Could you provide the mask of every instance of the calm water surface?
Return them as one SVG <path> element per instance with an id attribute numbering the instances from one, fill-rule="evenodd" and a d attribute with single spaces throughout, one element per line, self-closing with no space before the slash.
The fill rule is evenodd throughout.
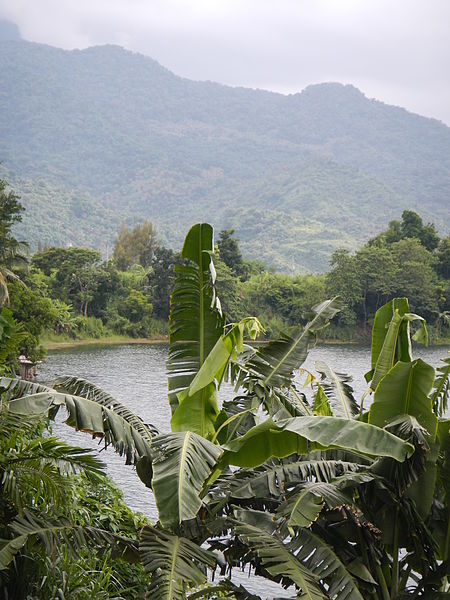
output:
<path id="1" fill-rule="evenodd" d="M 56 375 L 75 375 L 93 382 L 127 405 L 142 417 L 145 422 L 154 424 L 162 433 L 169 431 L 170 412 L 167 399 L 167 380 L 165 370 L 165 361 L 167 354 L 167 344 L 150 345 L 90 346 L 60 350 L 49 353 L 39 372 L 39 380 L 50 383 Z M 309 370 L 314 370 L 314 360 L 324 360 L 333 370 L 351 375 L 356 399 L 360 399 L 366 387 L 363 375 L 370 368 L 370 348 L 351 345 L 318 346 L 312 350 L 303 366 Z M 101 457 L 107 465 L 108 472 L 123 490 L 126 502 L 131 508 L 156 519 L 156 507 L 151 491 L 140 482 L 132 467 L 125 466 L 122 459 L 112 451 L 101 452 Z M 98 449 L 98 444 L 87 436 L 63 425 L 61 418 L 53 430 L 68 442 L 83 447 Z M 277 586 L 272 591 L 266 582 L 259 584 L 256 577 L 249 580 L 242 573 L 233 578 L 265 597 L 281 597 L 286 593 Z M 422 358 L 434 366 L 439 365 L 440 359 L 448 355 L 450 347 L 436 346 L 429 348 L 416 348 L 413 356 Z M 223 397 L 229 397 L 232 391 L 228 388 L 221 391 Z"/>

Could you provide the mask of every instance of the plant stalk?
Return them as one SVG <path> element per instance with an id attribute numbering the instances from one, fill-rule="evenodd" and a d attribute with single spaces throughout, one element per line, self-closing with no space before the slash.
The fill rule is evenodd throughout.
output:
<path id="1" fill-rule="evenodd" d="M 399 557 L 398 548 L 399 510 L 397 505 L 395 516 L 394 524 L 393 541 L 393 555 L 392 553 L 393 561 L 392 565 L 391 586 L 391 599 L 396 598 L 398 593 L 399 571 Z"/>
<path id="2" fill-rule="evenodd" d="M 380 564 L 377 561 L 376 566 L 376 570 L 377 576 L 380 586 L 383 600 L 391 600 L 390 597 L 389 592 L 383 572 Z"/>

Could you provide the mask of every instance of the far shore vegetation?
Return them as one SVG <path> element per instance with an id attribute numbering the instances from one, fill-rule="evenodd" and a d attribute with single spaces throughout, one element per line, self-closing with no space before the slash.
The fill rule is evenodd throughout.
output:
<path id="1" fill-rule="evenodd" d="M 170 290 L 174 279 L 173 268 L 180 260 L 179 255 L 163 245 L 153 224 L 147 221 L 132 227 L 123 223 L 116 236 L 111 257 L 105 261 L 97 250 L 80 247 L 45 247 L 38 243 L 38 251 L 31 255 L 26 241 L 16 240 L 14 226 L 22 220 L 23 208 L 19 198 L 4 180 L 0 180 L 1 211 L 0 216 L 0 286 L 7 308 L 22 331 L 16 354 L 24 354 L 33 361 L 41 360 L 47 350 L 90 343 L 146 343 L 167 340 Z M 332 254 L 328 273 L 289 274 L 276 272 L 261 261 L 245 260 L 232 229 L 220 231 L 216 239 L 215 256 L 218 294 L 229 322 L 236 322 L 249 314 L 257 317 L 264 327 L 266 339 L 277 337 L 280 332 L 308 319 L 308 311 L 325 297 L 340 296 L 345 307 L 321 335 L 321 341 L 368 343 L 374 316 L 379 307 L 394 297 L 405 296 L 409 298 L 411 309 L 428 319 L 431 343 L 449 343 L 450 336 L 450 236 L 439 238 L 433 224 L 425 224 L 417 213 L 406 209 L 399 220 L 391 221 L 383 232 L 379 233 L 353 254 L 345 249 L 338 249 Z"/>

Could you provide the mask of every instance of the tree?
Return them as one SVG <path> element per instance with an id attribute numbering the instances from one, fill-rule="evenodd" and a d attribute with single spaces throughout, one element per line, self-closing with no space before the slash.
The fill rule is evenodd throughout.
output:
<path id="1" fill-rule="evenodd" d="M 13 379 L 0 378 L 0 560 L 2 566 L 14 556 L 14 563 L 8 570 L 0 568 L 0 596 L 12 600 L 27 598 L 96 598 L 106 600 L 114 596 L 133 599 L 140 596 L 147 581 L 141 568 L 123 567 L 122 555 L 124 551 L 135 554 L 137 533 L 146 521 L 125 507 L 120 493 L 104 474 L 104 465 L 89 451 L 69 445 L 51 436 L 41 415 L 17 415 L 9 410 L 9 400 L 24 394 L 39 394 L 45 389 L 36 384 Z M 0 317 L 0 374 L 5 373 L 7 366 L 4 361 L 16 343 L 20 331 L 12 318 L 9 309 L 3 307 Z M 115 573 L 111 578 L 113 564 Z"/>
<path id="2" fill-rule="evenodd" d="M 362 285 L 360 280 L 357 261 L 355 257 L 351 255 L 349 251 L 341 248 L 335 251 L 332 255 L 330 264 L 332 269 L 326 274 L 326 288 L 328 296 L 338 296 L 342 298 L 346 307 L 338 317 L 343 324 L 352 323 L 357 319 L 356 311 L 358 303 L 362 300 Z"/>
<path id="3" fill-rule="evenodd" d="M 395 288 L 395 284 L 398 268 L 397 264 L 386 246 L 371 245 L 373 246 L 365 246 L 355 254 L 355 259 L 356 271 L 359 281 L 361 292 L 361 300 L 364 328 L 366 327 L 369 316 L 373 316 L 378 308 L 389 298 Z"/>
<path id="4" fill-rule="evenodd" d="M 169 303 L 170 291 L 173 285 L 174 275 L 173 269 L 178 260 L 177 256 L 173 251 L 162 246 L 159 246 L 155 249 L 151 265 L 151 270 L 148 274 L 148 280 L 150 291 L 150 298 L 153 305 L 153 310 L 155 317 L 167 321 L 169 314 Z"/>
<path id="5" fill-rule="evenodd" d="M 99 252 L 91 249 L 78 247 L 60 248 L 53 247 L 34 255 L 31 263 L 49 277 L 53 296 L 75 307 L 83 317 L 88 317 L 88 306 L 93 299 L 99 285 L 99 271 L 101 256 Z"/>
<path id="6" fill-rule="evenodd" d="M 8 299 L 8 290 L 7 281 L 20 281 L 17 269 L 23 269 L 27 267 L 28 263 L 27 253 L 28 249 L 27 244 L 18 241 L 12 234 L 13 224 L 22 220 L 21 214 L 24 209 L 19 201 L 19 197 L 11 190 L 7 192 L 7 181 L 0 179 L 0 306 L 4 304 Z"/>
<path id="7" fill-rule="evenodd" d="M 301 365 L 320 332 L 339 309 L 336 299 L 326 301 L 312 308 L 310 321 L 257 348 L 244 347 L 244 333 L 253 338 L 259 333 L 259 321 L 250 317 L 227 327 L 215 295 L 215 272 L 212 262 L 212 227 L 201 223 L 190 230 L 184 244 L 172 294 L 168 367 L 172 431 L 163 435 L 142 421 L 126 407 L 91 383 L 75 378 L 59 378 L 55 389 L 25 390 L 10 397 L 11 412 L 57 410 L 63 404 L 69 412 L 68 424 L 102 438 L 135 465 L 140 479 L 154 491 L 160 524 L 143 528 L 140 545 L 141 558 L 151 576 L 149 595 L 156 600 L 201 597 L 189 588 L 204 585 L 206 568 L 215 568 L 218 550 L 229 566 L 250 564 L 258 574 L 294 587 L 306 597 L 344 599 L 416 597 L 426 592 L 449 591 L 445 573 L 449 536 L 438 537 L 442 522 L 449 522 L 444 474 L 449 457 L 449 421 L 438 424 L 431 406 L 445 407 L 447 395 L 446 373 L 435 392 L 431 392 L 435 370 L 410 356 L 409 322 L 420 318 L 410 313 L 405 298 L 392 302 L 376 312 L 369 379 L 375 400 L 368 414 L 356 405 L 348 379 L 318 362 L 319 377 L 308 375 L 313 387 L 312 402 L 294 386 L 293 371 Z M 236 387 L 235 399 L 220 405 L 216 395 L 226 374 Z M 423 477 L 430 492 L 421 501 L 413 483 Z M 231 582 L 218 583 L 214 592 L 238 592 Z M 415 533 L 411 539 L 405 538 L 408 528 Z M 250 597 L 245 589 L 239 588 L 242 597 Z M 3 566 L 18 549 L 12 549 Z M 425 341 L 424 325 L 418 330 Z"/>
<path id="8" fill-rule="evenodd" d="M 17 282 L 10 283 L 10 306 L 14 319 L 22 326 L 23 336 L 18 348 L 20 354 L 24 354 L 29 358 L 34 361 L 40 360 L 45 354 L 44 348 L 40 345 L 39 338 L 46 327 L 53 327 L 58 316 L 58 311 L 50 299 L 41 295 L 30 287 L 26 287 Z"/>
<path id="9" fill-rule="evenodd" d="M 264 272 L 263 274 L 250 276 L 241 287 L 242 302 L 247 313 L 256 314 L 263 321 L 264 327 L 269 322 L 281 317 L 283 323 L 287 326 L 293 326 L 303 321 L 304 313 L 308 312 L 311 306 L 318 304 L 325 294 L 324 277 L 319 275 L 291 276 L 278 273 L 270 273 Z"/>
<path id="10" fill-rule="evenodd" d="M 405 210 L 402 214 L 402 221 L 400 227 L 401 235 L 401 239 L 412 238 L 417 238 L 420 242 L 427 250 L 432 251 L 438 246 L 439 238 L 436 232 L 433 224 L 423 225 L 423 221 L 419 215 L 413 211 L 409 210 Z"/>
<path id="11" fill-rule="evenodd" d="M 160 245 L 158 238 L 156 229 L 150 221 L 146 221 L 141 225 L 137 225 L 131 230 L 126 224 L 122 224 L 120 232 L 114 243 L 113 259 L 118 269 L 123 271 L 128 269 L 134 264 L 139 264 L 146 268 L 150 267 L 155 251 Z"/>
<path id="12" fill-rule="evenodd" d="M 398 271 L 395 278 L 393 291 L 394 295 L 404 295 L 411 299 L 413 310 L 425 316 L 431 322 L 439 311 L 438 300 L 437 278 L 434 269 L 435 258 L 420 242 L 417 238 L 408 238 L 392 244 L 391 251 L 393 259 L 398 267 Z"/>
<path id="13" fill-rule="evenodd" d="M 440 240 L 440 242 L 436 250 L 437 263 L 435 268 L 438 275 L 444 279 L 450 279 L 450 236 L 446 236 Z"/>
<path id="14" fill-rule="evenodd" d="M 7 247 L 11 241 L 12 237 L 11 229 L 14 224 L 22 220 L 22 213 L 24 209 L 23 205 L 19 201 L 20 197 L 11 190 L 7 192 L 8 185 L 6 181 L 0 178 L 0 247 L 2 248 Z"/>
<path id="15" fill-rule="evenodd" d="M 219 231 L 218 247 L 220 259 L 224 262 L 227 267 L 229 267 L 234 274 L 244 280 L 248 274 L 248 268 L 244 262 L 238 245 L 238 241 L 234 236 L 235 229 L 229 229 Z"/>

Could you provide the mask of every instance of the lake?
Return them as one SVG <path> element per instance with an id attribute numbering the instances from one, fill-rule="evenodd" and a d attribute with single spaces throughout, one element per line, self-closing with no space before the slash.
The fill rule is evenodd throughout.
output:
<path id="1" fill-rule="evenodd" d="M 77 347 L 50 352 L 39 370 L 39 381 L 49 383 L 58 375 L 74 375 L 91 381 L 128 406 L 142 417 L 145 422 L 154 424 L 162 433 L 169 431 L 170 412 L 167 397 L 167 381 L 165 369 L 168 344 L 149 345 L 113 345 Z M 303 366 L 309 370 L 314 370 L 314 360 L 324 360 L 334 371 L 352 375 L 355 398 L 359 400 L 367 387 L 363 375 L 370 367 L 370 349 L 364 346 L 350 345 L 329 345 L 314 347 Z M 123 490 L 126 503 L 132 508 L 156 519 L 156 507 L 151 491 L 140 482 L 132 467 L 125 465 L 121 457 L 110 450 L 101 452 L 101 457 L 107 465 L 108 472 Z M 53 431 L 71 444 L 96 449 L 103 447 L 85 434 L 74 431 L 63 424 L 61 416 Z M 435 346 L 430 348 L 416 347 L 413 357 L 420 357 L 434 366 L 438 366 L 441 358 L 448 356 L 449 347 Z M 239 573 L 232 578 L 258 593 L 282 596 L 286 593 L 277 586 L 270 590 L 266 581 L 260 585 L 254 577 L 250 585 L 246 576 Z M 231 395 L 230 386 L 220 391 L 223 399 Z"/>

